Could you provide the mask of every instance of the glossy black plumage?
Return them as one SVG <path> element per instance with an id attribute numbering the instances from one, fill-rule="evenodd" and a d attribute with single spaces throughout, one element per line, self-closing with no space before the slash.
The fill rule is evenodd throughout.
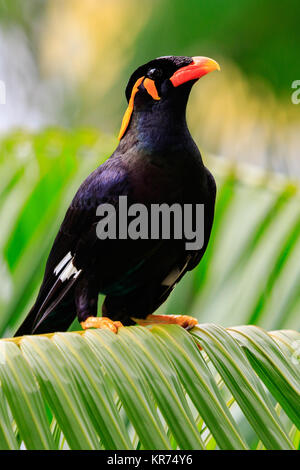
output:
<path id="1" fill-rule="evenodd" d="M 92 173 L 80 186 L 66 214 L 49 256 L 42 285 L 35 304 L 15 335 L 63 331 L 68 328 L 77 314 L 80 322 L 97 314 L 98 293 L 104 293 L 106 297 L 102 310 L 104 315 L 114 320 L 121 320 L 124 325 L 134 324 L 130 317 L 143 318 L 153 312 L 166 300 L 175 285 L 162 285 L 163 280 L 172 272 L 177 271 L 178 275 L 173 284 L 177 283 L 186 272 L 194 268 L 200 261 L 206 249 L 213 221 L 216 187 L 213 177 L 203 164 L 200 153 L 187 128 L 185 112 L 187 102 L 194 80 L 174 88 L 168 79 L 179 68 L 191 63 L 191 57 L 169 57 L 158 58 L 139 68 L 130 79 L 125 93 L 129 101 L 133 86 L 137 79 L 156 68 L 160 70 L 160 76 L 154 81 L 161 99 L 156 103 L 141 85 L 134 101 L 134 109 L 129 126 L 118 147 L 109 159 Z M 151 203 L 201 203 L 205 205 L 205 243 L 201 250 L 188 252 L 185 248 L 185 240 L 99 240 L 96 235 L 96 225 L 99 219 L 96 215 L 96 210 L 100 203 L 108 202 L 118 207 L 118 196 L 127 196 L 129 204 L 139 202 L 149 207 Z M 77 273 L 64 280 L 59 279 L 64 269 L 57 273 L 57 266 L 69 253 Z"/>

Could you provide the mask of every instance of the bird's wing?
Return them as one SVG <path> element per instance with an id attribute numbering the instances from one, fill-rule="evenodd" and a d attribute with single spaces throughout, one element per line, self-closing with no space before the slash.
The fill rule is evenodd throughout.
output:
<path id="1" fill-rule="evenodd" d="M 206 179 L 207 183 L 206 192 L 207 196 L 204 201 L 205 205 L 204 209 L 205 211 L 204 238 L 204 245 L 200 250 L 192 251 L 185 251 L 180 263 L 171 270 L 162 283 L 162 289 L 158 297 L 156 307 L 158 308 L 168 297 L 174 288 L 180 281 L 187 272 L 193 270 L 200 262 L 207 248 L 211 233 L 214 216 L 216 193 L 216 183 L 211 173 L 205 168 Z"/>
<path id="2" fill-rule="evenodd" d="M 190 258 L 187 265 L 186 270 L 190 271 L 194 269 L 198 265 L 202 258 L 207 248 L 208 243 L 210 238 L 213 224 L 215 207 L 216 193 L 216 184 L 214 178 L 207 168 L 205 168 L 207 186 L 206 189 L 207 196 L 204 201 L 205 220 L 204 225 L 204 244 L 202 248 L 198 251 L 190 252 Z"/>
<path id="3" fill-rule="evenodd" d="M 28 331 L 34 332 L 39 326 L 54 310 L 80 277 L 84 268 L 82 264 L 87 265 L 93 256 L 93 248 L 99 240 L 96 233 L 96 225 L 99 219 L 96 214 L 97 207 L 104 202 L 117 206 L 119 196 L 128 194 L 129 186 L 126 171 L 118 160 L 108 161 L 97 169 L 81 184 L 67 212 L 54 242 L 47 261 L 43 281 L 36 302 L 16 334 L 17 335 L 27 334 Z"/>

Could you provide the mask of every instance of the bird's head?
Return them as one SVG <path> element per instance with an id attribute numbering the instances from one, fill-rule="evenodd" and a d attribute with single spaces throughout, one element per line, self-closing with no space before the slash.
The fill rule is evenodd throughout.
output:
<path id="1" fill-rule="evenodd" d="M 216 70 L 220 70 L 219 64 L 212 59 L 205 57 L 164 56 L 155 59 L 139 67 L 131 76 L 126 88 L 126 96 L 128 103 L 128 107 L 124 115 L 119 135 L 119 140 L 123 137 L 129 125 L 133 111 L 147 111 L 152 112 L 156 109 L 169 107 L 185 110 L 185 108 L 190 91 L 194 83 L 200 78 L 210 72 Z"/>

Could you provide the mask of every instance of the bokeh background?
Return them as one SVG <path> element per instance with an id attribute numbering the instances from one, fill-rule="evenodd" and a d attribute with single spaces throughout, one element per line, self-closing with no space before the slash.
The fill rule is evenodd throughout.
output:
<path id="1" fill-rule="evenodd" d="M 168 313 L 191 313 L 203 321 L 214 321 L 226 326 L 244 323 L 255 323 L 267 328 L 300 328 L 300 204 L 299 189 L 300 167 L 300 106 L 292 102 L 293 82 L 300 79 L 300 54 L 299 1 L 255 0 L 213 0 L 209 2 L 198 0 L 47 0 L 0 0 L 0 79 L 6 86 L 6 101 L 0 108 L 0 336 L 10 336 L 24 317 L 35 297 L 42 275 L 46 258 L 65 211 L 77 187 L 86 175 L 110 155 L 117 143 L 116 137 L 126 105 L 124 90 L 129 76 L 136 67 L 159 55 L 205 55 L 217 59 L 222 71 L 205 77 L 193 89 L 188 108 L 189 126 L 207 165 L 218 180 L 218 196 L 216 219 L 209 249 L 200 267 L 184 279 L 161 310 Z"/>

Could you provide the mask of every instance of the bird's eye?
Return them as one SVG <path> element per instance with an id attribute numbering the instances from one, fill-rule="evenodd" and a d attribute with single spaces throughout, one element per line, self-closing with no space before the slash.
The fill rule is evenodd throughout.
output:
<path id="1" fill-rule="evenodd" d="M 147 77 L 153 80 L 159 79 L 162 75 L 162 71 L 159 69 L 153 68 L 152 70 L 151 68 L 147 74 Z"/>

